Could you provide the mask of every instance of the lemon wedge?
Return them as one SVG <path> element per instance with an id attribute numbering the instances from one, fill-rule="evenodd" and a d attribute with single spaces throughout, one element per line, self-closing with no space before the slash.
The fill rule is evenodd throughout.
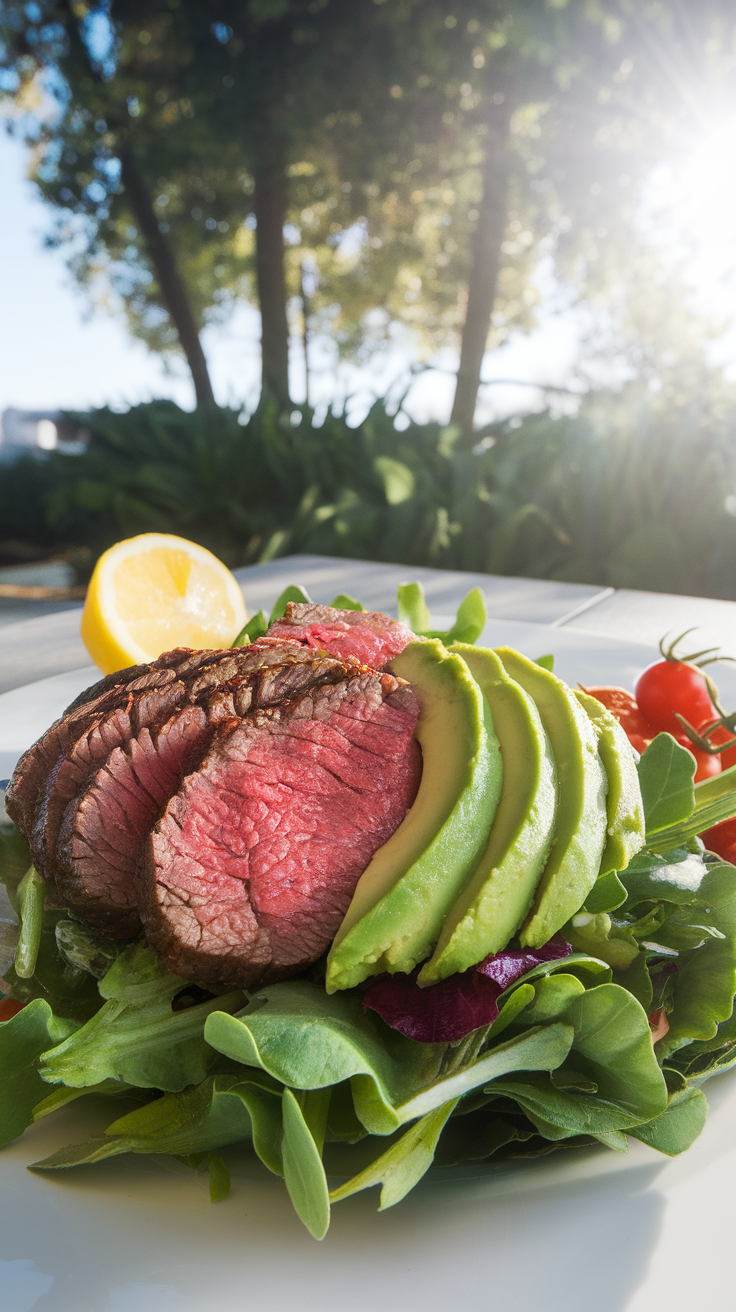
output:
<path id="1" fill-rule="evenodd" d="M 117 543 L 99 558 L 91 579 L 82 616 L 81 635 L 89 653 L 104 673 L 111 673 L 132 664 L 149 662 L 165 651 L 181 646 L 199 649 L 229 647 L 247 620 L 246 610 L 240 587 L 230 571 L 211 553 L 197 544 L 172 535 L 148 533 Z"/>

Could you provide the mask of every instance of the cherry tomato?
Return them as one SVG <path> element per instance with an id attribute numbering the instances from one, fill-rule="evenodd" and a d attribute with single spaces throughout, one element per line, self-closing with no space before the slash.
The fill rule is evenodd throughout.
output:
<path id="1" fill-rule="evenodd" d="M 705 678 L 699 670 L 683 661 L 661 660 L 645 669 L 637 681 L 635 692 L 637 704 L 645 718 L 659 731 L 667 731 L 677 737 L 682 737 L 682 727 L 676 717 L 676 711 L 695 726 L 714 718 L 714 710 Z"/>
<path id="2" fill-rule="evenodd" d="M 722 769 L 722 760 L 720 754 L 711 754 L 700 751 L 691 741 L 684 737 L 680 737 L 676 740 L 694 756 L 696 763 L 696 770 L 694 779 L 696 783 L 721 773 Z"/>
<path id="3" fill-rule="evenodd" d="M 660 730 L 655 728 L 643 715 L 633 695 L 625 689 L 612 686 L 600 686 L 585 689 L 615 715 L 633 746 L 641 755 Z M 679 743 L 688 749 L 695 758 L 696 762 L 695 782 L 712 777 L 722 771 L 721 758 L 719 754 L 712 755 L 698 750 L 683 734 L 679 722 L 675 721 L 678 732 L 674 735 Z"/>
<path id="4" fill-rule="evenodd" d="M 700 836 L 707 850 L 714 852 L 728 862 L 736 865 L 736 816 L 719 824 L 703 832 Z"/>
<path id="5" fill-rule="evenodd" d="M 0 1023 L 10 1019 L 22 1009 L 26 1005 L 10 997 L 3 997 L 0 1001 Z"/>
<path id="6" fill-rule="evenodd" d="M 639 708 L 632 693 L 625 689 L 613 686 L 600 686 L 583 689 L 602 703 L 618 720 L 632 745 L 641 754 L 658 732 L 646 719 Z"/>

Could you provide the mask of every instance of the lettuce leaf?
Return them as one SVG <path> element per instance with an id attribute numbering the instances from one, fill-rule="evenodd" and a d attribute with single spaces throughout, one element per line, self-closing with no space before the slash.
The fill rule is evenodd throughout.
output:
<path id="1" fill-rule="evenodd" d="M 209 1077 L 195 1087 L 178 1094 L 167 1094 L 125 1115 L 112 1123 L 102 1135 L 63 1149 L 34 1164 L 32 1169 L 53 1170 L 94 1162 L 127 1152 L 183 1155 L 216 1149 L 251 1137 L 251 1117 L 236 1087 L 241 1079 L 238 1075 L 217 1075 Z"/>
<path id="2" fill-rule="evenodd" d="M 38 1073 L 39 1058 L 50 1042 L 57 1042 L 65 1037 L 73 1027 L 73 1023 L 56 1020 L 46 1000 L 37 999 L 31 1002 L 9 1020 L 0 1024 L 0 1149 L 22 1134 L 33 1119 L 34 1108 L 49 1090 Z"/>
<path id="3" fill-rule="evenodd" d="M 152 949 L 136 943 L 122 953 L 99 983 L 99 992 L 106 1001 L 91 1019 L 61 1044 L 43 1053 L 40 1074 L 45 1081 L 86 1088 L 110 1078 L 140 1087 L 177 1092 L 204 1079 L 216 1056 L 203 1037 L 206 1018 L 214 1010 L 240 1007 L 244 995 L 238 991 L 177 1011 L 172 1010 L 173 999 L 186 988 L 186 981 L 170 973 Z"/>
<path id="4" fill-rule="evenodd" d="M 484 1091 L 491 1097 L 512 1097 L 539 1132 L 551 1140 L 582 1134 L 597 1135 L 616 1130 L 625 1130 L 660 1115 L 667 1106 L 667 1085 L 652 1048 L 651 1033 L 645 1012 L 623 987 L 609 982 L 573 995 L 560 988 L 560 976 L 541 985 L 538 1016 L 545 1001 L 545 1013 L 572 1027 L 573 1035 L 568 1060 L 548 1077 L 536 1072 L 497 1081 Z M 535 1019 L 532 1008 L 529 1019 Z"/>
<path id="5" fill-rule="evenodd" d="M 363 1010 L 360 998 L 354 991 L 327 995 L 321 984 L 297 980 L 271 985 L 256 996 L 246 1009 L 233 1016 L 215 1010 L 207 1019 L 204 1030 L 206 1042 L 232 1060 L 263 1069 L 286 1086 L 296 1089 L 324 1088 L 350 1079 L 357 1114 L 370 1133 L 389 1134 L 400 1124 L 394 1108 L 417 1088 L 430 1083 L 439 1073 L 446 1045 L 422 1044 L 403 1037 Z"/>
<path id="6" fill-rule="evenodd" d="M 369 1187 L 381 1185 L 379 1211 L 396 1205 L 417 1184 L 432 1164 L 441 1133 L 459 1100 L 455 1098 L 437 1108 L 420 1119 L 370 1165 L 349 1181 L 331 1193 L 330 1198 L 333 1203 Z"/>
<path id="7" fill-rule="evenodd" d="M 645 816 L 647 837 L 689 818 L 695 807 L 694 777 L 695 771 L 695 760 L 691 752 L 680 746 L 670 733 L 659 733 L 642 755 L 637 767 Z"/>

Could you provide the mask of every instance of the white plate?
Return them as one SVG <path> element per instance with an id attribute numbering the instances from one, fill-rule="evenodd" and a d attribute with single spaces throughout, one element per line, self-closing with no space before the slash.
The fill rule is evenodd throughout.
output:
<path id="1" fill-rule="evenodd" d="M 727 1074 L 705 1085 L 712 1111 L 704 1132 L 688 1154 L 671 1161 L 634 1142 L 627 1158 L 599 1149 L 555 1154 L 536 1162 L 431 1172 L 405 1201 L 387 1213 L 376 1213 L 377 1190 L 336 1205 L 327 1239 L 317 1245 L 297 1221 L 284 1188 L 246 1151 L 226 1151 L 234 1183 L 229 1201 L 210 1205 L 206 1180 L 171 1159 L 128 1156 L 50 1177 L 30 1174 L 25 1167 L 60 1146 L 99 1131 L 115 1115 L 108 1104 L 69 1109 L 35 1126 L 0 1156 L 0 1309 L 4 1312 L 244 1312 L 261 1307 L 269 1312 L 415 1312 L 483 1312 L 507 1305 L 519 1312 L 674 1312 L 686 1307 L 727 1302 L 732 1283 L 733 1199 L 736 1176 L 736 1077 Z M 507 642 L 535 657 L 553 651 L 558 672 L 571 682 L 632 684 L 637 670 L 654 657 L 651 648 L 543 626 L 493 621 L 483 637 L 492 644 Z M 0 696 L 0 761 L 7 764 L 66 705 L 90 676 L 85 670 Z M 723 699 L 736 705 L 736 677 L 723 666 Z"/>

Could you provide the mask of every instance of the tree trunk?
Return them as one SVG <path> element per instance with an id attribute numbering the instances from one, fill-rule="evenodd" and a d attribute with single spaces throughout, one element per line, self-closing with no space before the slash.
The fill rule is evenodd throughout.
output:
<path id="1" fill-rule="evenodd" d="M 148 189 L 142 179 L 130 149 L 120 149 L 121 179 L 140 231 L 144 238 L 164 303 L 176 328 L 192 377 L 198 406 L 214 405 L 215 401 L 206 361 L 186 288 L 177 268 L 170 245 L 160 230 Z"/>
<path id="2" fill-rule="evenodd" d="M 490 327 L 500 265 L 501 249 L 508 218 L 508 193 L 511 161 L 508 149 L 508 113 L 489 126 L 482 176 L 482 195 L 479 205 L 479 218 L 472 238 L 466 316 L 462 334 L 460 359 L 451 421 L 466 431 L 472 431 L 483 359 Z"/>
<path id="3" fill-rule="evenodd" d="M 254 208 L 256 220 L 256 249 L 257 285 L 262 325 L 262 382 L 261 401 L 273 401 L 279 409 L 289 407 L 288 350 L 289 340 L 286 303 L 286 289 L 284 263 L 285 256 L 283 230 L 286 216 L 287 188 L 285 169 L 273 167 L 257 173 L 255 177 Z"/>

